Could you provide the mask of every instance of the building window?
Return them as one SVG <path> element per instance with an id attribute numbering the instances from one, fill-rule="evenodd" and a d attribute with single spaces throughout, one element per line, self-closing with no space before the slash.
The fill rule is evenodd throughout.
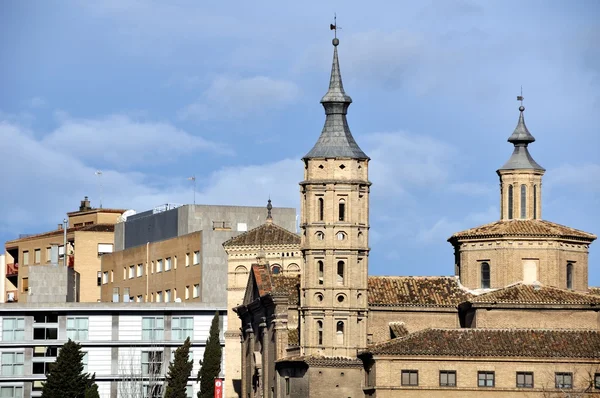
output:
<path id="1" fill-rule="evenodd" d="M 481 262 L 481 288 L 490 288 L 490 267 L 489 263 L 485 262 Z"/>
<path id="2" fill-rule="evenodd" d="M 33 329 L 33 340 L 54 340 L 58 339 L 58 315 L 54 314 L 38 314 L 33 317 L 34 322 Z"/>
<path id="3" fill-rule="evenodd" d="M 534 185 L 533 190 L 533 219 L 537 219 L 537 185 Z"/>
<path id="4" fill-rule="evenodd" d="M 171 257 L 169 257 L 165 259 L 165 271 L 170 271 L 172 267 L 172 261 Z"/>
<path id="5" fill-rule="evenodd" d="M 280 274 L 281 270 L 281 268 L 280 266 L 276 264 L 271 267 L 271 271 L 273 275 L 277 275 Z"/>
<path id="6" fill-rule="evenodd" d="M 495 372 L 480 371 L 479 373 L 478 371 L 478 387 L 494 387 L 495 383 Z"/>
<path id="7" fill-rule="evenodd" d="M 324 240 L 324 233 L 321 231 L 317 231 L 315 234 L 317 240 L 321 241 Z"/>
<path id="8" fill-rule="evenodd" d="M 113 251 L 113 244 L 98 244 L 98 256 L 102 256 L 103 254 L 112 253 Z"/>
<path id="9" fill-rule="evenodd" d="M 401 384 L 404 386 L 418 386 L 418 371 L 416 370 L 402 370 L 401 377 Z"/>
<path id="10" fill-rule="evenodd" d="M 573 378 L 572 373 L 562 373 L 559 372 L 555 373 L 555 387 L 558 389 L 569 389 L 573 388 L 572 380 Z"/>
<path id="11" fill-rule="evenodd" d="M 32 374 L 41 374 L 46 375 L 49 373 L 49 369 L 51 362 L 33 362 L 32 365 Z"/>
<path id="12" fill-rule="evenodd" d="M 516 387 L 519 388 L 533 388 L 533 372 L 517 372 L 516 375 Z"/>
<path id="13" fill-rule="evenodd" d="M 157 375 L 161 374 L 162 366 L 162 351 L 142 351 L 141 359 L 142 363 L 142 375 Z"/>
<path id="14" fill-rule="evenodd" d="M 142 317 L 142 340 L 162 340 L 164 335 L 164 317 Z"/>
<path id="15" fill-rule="evenodd" d="M 119 302 L 120 300 L 120 294 L 119 287 L 113 287 L 112 303 L 113 302 Z"/>
<path id="16" fill-rule="evenodd" d="M 193 317 L 172 317 L 172 340 L 184 341 L 187 337 L 193 338 Z"/>
<path id="17" fill-rule="evenodd" d="M 344 343 L 344 322 L 340 321 L 338 321 L 336 325 L 336 339 L 337 345 L 343 345 Z"/>
<path id="18" fill-rule="evenodd" d="M 29 265 L 29 251 L 23 251 L 23 265 Z"/>
<path id="19" fill-rule="evenodd" d="M 324 199 L 322 198 L 318 198 L 318 217 L 319 221 L 323 221 L 324 219 Z"/>
<path id="20" fill-rule="evenodd" d="M 47 247 L 46 250 L 46 262 L 50 262 L 51 260 L 51 247 Z"/>
<path id="21" fill-rule="evenodd" d="M 594 388 L 596 389 L 600 389 L 600 373 L 595 373 L 594 378 Z"/>
<path id="22" fill-rule="evenodd" d="M 338 206 L 338 215 L 339 221 L 345 221 L 345 201 L 344 199 L 340 199 Z"/>
<path id="23" fill-rule="evenodd" d="M 343 261 L 338 261 L 337 266 L 337 284 L 339 285 L 343 285 L 344 283 L 344 271 L 345 265 Z"/>
<path id="24" fill-rule="evenodd" d="M 164 260 L 160 259 L 156 261 L 156 272 L 158 273 L 163 271 L 163 261 Z"/>
<path id="25" fill-rule="evenodd" d="M 101 286 L 102 284 L 102 273 L 103 272 L 99 271 L 97 273 L 97 286 Z"/>
<path id="26" fill-rule="evenodd" d="M 143 276 L 143 264 L 138 264 L 137 267 L 137 277 L 139 277 Z"/>
<path id="27" fill-rule="evenodd" d="M 35 249 L 34 252 L 34 262 L 35 264 L 39 264 L 41 261 L 41 249 Z"/>
<path id="28" fill-rule="evenodd" d="M 88 340 L 88 317 L 67 317 L 67 338 L 77 341 L 84 340 Z"/>
<path id="29" fill-rule="evenodd" d="M 190 287 L 189 285 L 185 287 L 185 299 L 188 300 L 190 296 Z"/>
<path id="30" fill-rule="evenodd" d="M 286 376 L 285 379 L 285 392 L 286 396 L 289 396 L 290 394 L 290 380 L 289 376 Z"/>
<path id="31" fill-rule="evenodd" d="M 566 268 L 566 283 L 567 289 L 573 289 L 573 263 L 567 263 Z"/>
<path id="32" fill-rule="evenodd" d="M 143 302 L 143 298 L 142 295 L 138 295 L 136 298 L 136 302 L 140 303 Z"/>
<path id="33" fill-rule="evenodd" d="M 169 289 L 167 290 L 165 290 L 165 297 L 164 301 L 166 302 L 170 302 L 171 300 L 171 290 Z"/>
<path id="34" fill-rule="evenodd" d="M 136 274 L 135 276 L 135 267 L 136 266 L 132 265 L 130 266 L 129 267 L 129 279 L 131 279 L 135 278 Z"/>
<path id="35" fill-rule="evenodd" d="M 190 263 L 190 253 L 186 253 L 185 258 L 185 266 L 188 267 L 189 267 Z"/>
<path id="36" fill-rule="evenodd" d="M 456 385 L 456 371 L 440 371 L 439 374 L 439 385 L 445 387 L 455 387 Z"/>
<path id="37" fill-rule="evenodd" d="M 22 282 L 21 287 L 21 292 L 27 292 L 29 290 L 28 285 L 28 279 L 29 278 L 25 277 L 20 281 Z"/>
<path id="38" fill-rule="evenodd" d="M 20 352 L 3 352 L 1 356 L 2 365 L 1 366 L 1 372 L 2 376 L 18 376 L 23 375 L 24 365 L 24 353 Z"/>
<path id="39" fill-rule="evenodd" d="M 346 234 L 343 232 L 341 231 L 337 233 L 336 236 L 338 240 L 342 240 L 346 239 Z"/>
<path id="40" fill-rule="evenodd" d="M 199 297 L 200 285 L 198 284 L 194 284 L 193 287 L 193 298 L 197 298 Z"/>
<path id="41" fill-rule="evenodd" d="M 322 344 L 323 346 L 323 322 L 321 321 L 317 321 L 317 345 L 321 346 Z"/>
<path id="42" fill-rule="evenodd" d="M 21 386 L 3 386 L 1 387 L 0 388 L 0 397 L 21 398 L 23 397 L 23 387 Z"/>
<path id="43" fill-rule="evenodd" d="M 511 185 L 509 185 L 508 190 L 508 219 L 512 219 L 513 217 L 513 186 Z"/>
<path id="44" fill-rule="evenodd" d="M 526 185 L 522 184 L 521 187 L 521 198 L 520 209 L 521 207 L 520 218 L 525 220 L 527 211 L 526 208 Z"/>
<path id="45" fill-rule="evenodd" d="M 158 291 L 156 294 L 156 302 L 162 302 L 163 300 L 163 293 L 162 291 Z"/>
<path id="46" fill-rule="evenodd" d="M 324 265 L 323 261 L 319 261 L 321 260 L 317 261 L 318 271 L 318 283 L 319 285 L 323 285 L 324 283 Z"/>
<path id="47" fill-rule="evenodd" d="M 107 284 L 108 282 L 108 271 L 104 272 L 103 273 L 102 279 L 103 277 L 102 282 L 103 284 Z"/>
<path id="48" fill-rule="evenodd" d="M 200 252 L 198 251 L 194 251 L 193 256 L 193 265 L 197 265 L 200 264 Z"/>
<path id="49" fill-rule="evenodd" d="M 142 395 L 146 398 L 162 398 L 164 394 L 163 393 L 163 385 L 161 384 L 153 384 L 149 385 L 144 385 L 143 387 L 144 391 L 144 395 Z"/>

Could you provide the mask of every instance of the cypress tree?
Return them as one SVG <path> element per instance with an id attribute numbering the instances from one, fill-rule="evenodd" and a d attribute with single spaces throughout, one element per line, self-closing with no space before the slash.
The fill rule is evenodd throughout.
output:
<path id="1" fill-rule="evenodd" d="M 219 335 L 219 315 L 217 311 L 213 318 L 208 339 L 206 345 L 203 358 L 200 362 L 201 367 L 198 373 L 198 380 L 200 383 L 200 392 L 197 394 L 198 398 L 214 398 L 214 379 L 220 375 L 222 351 Z"/>
<path id="2" fill-rule="evenodd" d="M 86 398 L 86 394 L 93 398 L 98 396 L 95 381 L 95 376 L 91 376 L 87 373 L 83 373 L 84 366 L 82 360 L 85 354 L 81 350 L 81 345 L 69 339 L 61 348 L 55 363 L 50 366 L 46 381 L 43 386 L 42 397 L 47 398 Z M 87 390 L 95 390 L 97 395 L 93 395 L 93 391 L 89 392 Z"/>
<path id="3" fill-rule="evenodd" d="M 192 370 L 193 365 L 193 361 L 189 360 L 189 352 L 191 344 L 189 337 L 185 340 L 184 344 L 175 351 L 174 359 L 169 365 L 168 375 L 166 377 L 167 384 L 165 398 L 186 398 L 186 388 L 187 382 Z"/>

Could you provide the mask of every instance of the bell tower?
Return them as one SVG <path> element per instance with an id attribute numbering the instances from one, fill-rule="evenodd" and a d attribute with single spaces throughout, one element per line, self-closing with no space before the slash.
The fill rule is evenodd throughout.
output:
<path id="1" fill-rule="evenodd" d="M 367 320 L 367 301 L 369 210 L 369 193 L 371 184 L 368 180 L 368 163 L 370 159 L 360 148 L 352 136 L 346 118 L 347 110 L 352 100 L 344 91 L 339 66 L 337 49 L 340 39 L 333 38 L 334 53 L 329 88 L 321 101 L 326 113 L 325 125 L 315 145 L 304 158 L 304 179 L 301 183 L 301 249 L 304 263 L 302 268 L 300 312 L 300 346 L 302 355 L 318 354 L 328 356 L 355 357 L 358 351 L 366 347 Z"/>

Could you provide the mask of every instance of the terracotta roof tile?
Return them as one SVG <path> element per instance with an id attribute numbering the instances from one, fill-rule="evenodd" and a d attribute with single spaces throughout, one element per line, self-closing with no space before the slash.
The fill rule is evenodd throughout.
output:
<path id="1" fill-rule="evenodd" d="M 589 241 L 591 242 L 597 238 L 595 235 L 569 227 L 543 220 L 501 220 L 495 222 L 483 225 L 453 234 L 447 241 L 453 241 L 466 238 L 485 237 L 543 237 L 566 238 Z"/>
<path id="2" fill-rule="evenodd" d="M 272 223 L 264 223 L 264 224 L 232 238 L 223 243 L 223 247 L 242 246 L 252 246 L 275 245 L 299 245 L 301 241 L 300 236 Z"/>
<path id="3" fill-rule="evenodd" d="M 275 296 L 279 295 L 283 296 L 287 296 L 289 304 L 299 304 L 299 294 L 298 287 L 300 283 L 300 275 L 291 276 L 277 275 L 273 275 L 271 281 L 272 279 L 272 289 L 271 294 Z"/>
<path id="4" fill-rule="evenodd" d="M 518 283 L 514 285 L 503 288 L 471 298 L 470 303 L 482 303 L 531 304 L 559 304 L 600 305 L 600 297 L 588 294 L 547 286 Z"/>
<path id="5" fill-rule="evenodd" d="M 388 324 L 391 333 L 394 338 L 406 336 L 409 333 L 404 322 L 389 322 Z"/>
<path id="6" fill-rule="evenodd" d="M 589 287 L 588 292 L 593 295 L 600 296 L 600 287 Z"/>
<path id="7" fill-rule="evenodd" d="M 422 306 L 455 307 L 462 302 L 467 301 L 471 296 L 468 292 L 459 285 L 458 280 L 454 277 L 431 277 L 373 276 L 368 277 L 368 300 L 369 306 Z"/>
<path id="8" fill-rule="evenodd" d="M 549 330 L 537 329 L 533 330 L 519 329 L 426 329 L 406 336 L 375 345 L 364 352 L 375 355 L 424 356 L 446 356 L 497 357 L 552 358 L 600 358 L 600 331 L 592 330 Z"/>
<path id="9" fill-rule="evenodd" d="M 313 367 L 342 367 L 363 368 L 363 361 L 357 358 L 339 357 L 333 357 L 314 355 L 305 355 L 307 356 L 285 357 L 280 359 L 276 361 L 277 363 L 292 362 L 301 362 Z"/>
<path id="10" fill-rule="evenodd" d="M 288 329 L 288 345 L 291 346 L 298 346 L 299 344 L 299 332 L 298 328 L 294 328 L 296 329 Z"/>
<path id="11" fill-rule="evenodd" d="M 268 264 L 252 264 L 252 270 L 257 286 L 259 294 L 261 297 L 271 292 L 272 290 L 271 273 Z"/>

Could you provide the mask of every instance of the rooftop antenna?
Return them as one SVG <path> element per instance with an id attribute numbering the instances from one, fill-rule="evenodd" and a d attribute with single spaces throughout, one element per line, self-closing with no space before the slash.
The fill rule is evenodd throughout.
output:
<path id="1" fill-rule="evenodd" d="M 330 24 L 330 30 L 333 30 L 334 32 L 334 39 L 337 38 L 337 29 L 342 29 L 342 28 L 337 26 L 337 20 L 336 13 L 334 13 L 334 23 L 332 24 Z"/>
<path id="2" fill-rule="evenodd" d="M 521 102 L 520 110 L 522 111 L 524 110 L 523 102 L 524 98 L 523 95 L 522 86 L 521 84 L 521 89 L 520 94 L 521 95 L 517 96 L 517 100 Z M 521 109 L 522 107 L 523 109 Z"/>
<path id="3" fill-rule="evenodd" d="M 196 179 L 195 175 L 192 176 L 187 178 L 187 180 L 192 181 L 193 185 L 193 203 L 195 206 L 196 192 Z"/>
<path id="4" fill-rule="evenodd" d="M 102 209 L 102 199 L 103 191 L 102 180 L 101 178 L 103 173 L 99 170 L 97 170 L 96 172 L 95 170 L 95 175 L 98 176 L 99 188 L 100 193 L 99 208 Z"/>

